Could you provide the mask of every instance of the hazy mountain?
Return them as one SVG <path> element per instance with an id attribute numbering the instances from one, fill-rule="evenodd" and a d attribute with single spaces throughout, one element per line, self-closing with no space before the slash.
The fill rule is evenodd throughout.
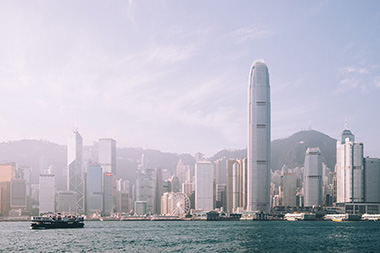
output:
<path id="1" fill-rule="evenodd" d="M 46 141 L 40 140 L 22 140 L 3 143 L 0 143 L 0 162 L 12 161 L 21 166 L 32 167 L 32 183 L 38 183 L 40 173 L 51 165 L 57 178 L 57 185 L 58 189 L 66 189 L 66 176 L 67 150 L 66 146 L 60 145 Z M 307 147 L 319 147 L 322 154 L 322 161 L 326 163 L 330 168 L 334 168 L 336 161 L 336 140 L 322 133 L 315 131 L 301 131 L 287 138 L 272 141 L 272 159 L 271 164 L 273 169 L 280 169 L 284 165 L 290 168 L 298 166 L 303 166 Z M 188 154 L 178 154 L 162 152 L 157 150 L 123 147 L 125 148 L 117 148 L 117 175 L 122 178 L 127 179 L 134 183 L 137 167 L 141 160 L 141 155 L 144 154 L 148 166 L 153 168 L 158 167 L 168 170 L 171 174 L 175 173 L 175 168 L 180 158 L 185 164 L 194 165 L 195 161 L 194 157 Z M 246 157 L 246 149 L 242 150 L 223 150 L 214 155 L 211 160 L 215 160 L 222 157 L 237 159 L 241 159 Z"/>
<path id="2" fill-rule="evenodd" d="M 247 149 L 237 150 L 230 150 L 224 149 L 215 154 L 214 156 L 210 158 L 210 160 L 215 161 L 219 159 L 224 157 L 228 159 L 242 159 L 247 157 Z"/>
<path id="3" fill-rule="evenodd" d="M 272 153 L 272 157 L 271 166 L 274 169 L 281 169 L 282 166 L 285 165 L 289 168 L 293 168 L 297 166 L 303 166 L 304 164 L 305 155 L 307 148 L 312 147 L 319 147 L 321 151 L 322 162 L 326 163 L 329 168 L 334 168 L 336 163 L 336 140 L 320 132 L 312 130 L 307 131 L 302 131 L 298 132 L 287 138 L 272 141 L 271 149 Z"/>
<path id="4" fill-rule="evenodd" d="M 271 165 L 272 169 L 277 170 L 281 169 L 284 164 L 289 168 L 293 168 L 299 166 L 303 166 L 304 164 L 305 154 L 308 147 L 319 147 L 321 151 L 322 161 L 330 168 L 334 168 L 336 163 L 336 140 L 320 132 L 312 130 L 307 131 L 301 131 L 296 133 L 289 137 L 272 141 L 271 146 Z M 223 150 L 214 155 L 211 159 L 214 161 L 222 157 L 225 157 L 229 159 L 240 159 L 246 157 L 246 149 L 241 150 L 234 150 L 236 151 Z"/>
<path id="5" fill-rule="evenodd" d="M 66 175 L 65 171 L 67 160 L 66 156 L 67 154 L 67 148 L 64 146 L 42 140 L 23 140 L 19 141 L 13 141 L 0 143 L 0 162 L 16 162 L 19 166 L 23 166 L 32 168 L 32 183 L 38 183 L 40 173 L 45 169 L 52 165 L 52 169 L 57 178 L 57 187 L 62 189 L 66 183 Z"/>
<path id="6" fill-rule="evenodd" d="M 42 140 L 22 140 L 20 141 L 15 141 L 0 143 L 0 162 L 14 162 L 21 166 L 30 167 L 32 170 L 32 183 L 37 184 L 39 180 L 39 174 L 52 165 L 52 172 L 56 175 L 57 181 L 57 187 L 60 191 L 66 189 L 67 151 L 67 147 L 46 141 Z M 122 178 L 127 179 L 133 182 L 135 178 L 135 173 L 140 162 L 143 153 L 148 167 L 159 167 L 168 170 L 171 174 L 175 173 L 175 168 L 180 158 L 185 164 L 194 165 L 196 160 L 189 154 L 179 154 L 167 153 L 156 150 L 145 150 L 141 148 L 117 148 L 117 175 Z M 85 153 L 89 153 L 92 147 L 84 146 L 84 157 L 86 157 Z"/>
<path id="7" fill-rule="evenodd" d="M 154 168 L 158 167 L 163 169 L 167 169 L 171 174 L 175 174 L 175 169 L 177 164 L 180 159 L 185 163 L 193 166 L 195 163 L 195 158 L 189 154 L 178 154 L 163 152 L 156 150 L 137 148 L 123 147 L 125 148 L 117 148 L 117 174 L 119 177 L 134 181 L 136 173 L 137 168 L 141 161 L 142 154 L 144 154 L 145 160 L 148 167 Z"/>

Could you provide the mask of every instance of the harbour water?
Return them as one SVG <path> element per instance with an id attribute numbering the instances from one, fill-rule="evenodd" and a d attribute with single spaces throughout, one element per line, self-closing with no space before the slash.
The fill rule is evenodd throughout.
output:
<path id="1" fill-rule="evenodd" d="M 157 252 L 161 251 L 178 252 L 234 252 L 238 251 L 255 252 L 307 252 L 311 251 L 328 252 L 380 252 L 380 222 L 356 222 L 300 221 L 296 222 L 276 221 L 257 222 L 231 221 L 227 222 L 183 221 L 87 221 L 84 229 L 30 230 L 30 222 L 0 222 L 0 252 L 13 252 L 17 251 L 32 252 Z"/>

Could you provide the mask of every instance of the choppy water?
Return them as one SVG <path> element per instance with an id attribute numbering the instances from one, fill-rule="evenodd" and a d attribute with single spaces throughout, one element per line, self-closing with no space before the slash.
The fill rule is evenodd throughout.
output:
<path id="1" fill-rule="evenodd" d="M 282 222 L 278 221 L 258 222 L 245 222 L 241 221 L 231 222 L 177 221 L 109 221 L 105 222 L 94 221 L 85 223 L 85 229 L 30 230 L 28 222 L 0 222 L 0 251 L 5 252 L 13 251 L 42 252 L 155 252 L 163 251 L 182 252 L 234 252 L 238 251 L 255 252 L 306 252 L 310 251 L 337 252 L 380 252 L 380 222 Z"/>

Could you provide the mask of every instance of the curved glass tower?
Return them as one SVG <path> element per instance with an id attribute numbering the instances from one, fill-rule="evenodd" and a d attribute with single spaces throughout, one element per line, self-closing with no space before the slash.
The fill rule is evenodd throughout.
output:
<path id="1" fill-rule="evenodd" d="M 248 146 L 247 150 L 248 166 L 248 170 L 247 174 L 248 178 L 247 187 L 247 211 L 261 211 L 269 213 L 270 209 L 270 143 L 271 139 L 270 135 L 271 127 L 270 121 L 271 117 L 270 112 L 270 92 L 268 68 L 263 60 L 256 60 L 252 65 L 249 76 L 248 99 Z"/>

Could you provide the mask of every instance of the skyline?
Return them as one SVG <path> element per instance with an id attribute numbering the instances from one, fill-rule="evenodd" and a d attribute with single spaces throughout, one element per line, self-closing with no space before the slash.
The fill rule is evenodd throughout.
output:
<path id="1" fill-rule="evenodd" d="M 379 157 L 380 135 L 376 133 L 380 122 L 375 110 L 380 107 L 380 32 L 380 4 L 375 1 L 360 3 L 354 1 L 342 2 L 320 1 L 313 2 L 289 1 L 282 3 L 262 3 L 258 1 L 218 2 L 219 3 L 196 1 L 191 3 L 170 1 L 140 2 L 115 1 L 111 4 L 98 1 L 75 2 L 21 1 L 0 3 L 0 30 L 5 37 L 0 43 L 0 83 L 2 91 L 0 102 L 0 141 L 27 139 L 43 139 L 65 145 L 73 127 L 78 126 L 86 146 L 102 138 L 114 138 L 118 147 L 139 147 L 157 149 L 168 152 L 191 153 L 202 152 L 209 156 L 225 148 L 244 149 L 247 145 L 247 93 L 249 69 L 254 59 L 265 59 L 271 78 L 272 140 L 287 137 L 300 130 L 312 128 L 337 139 L 343 130 L 345 119 L 358 142 L 364 143 L 364 156 Z"/>

